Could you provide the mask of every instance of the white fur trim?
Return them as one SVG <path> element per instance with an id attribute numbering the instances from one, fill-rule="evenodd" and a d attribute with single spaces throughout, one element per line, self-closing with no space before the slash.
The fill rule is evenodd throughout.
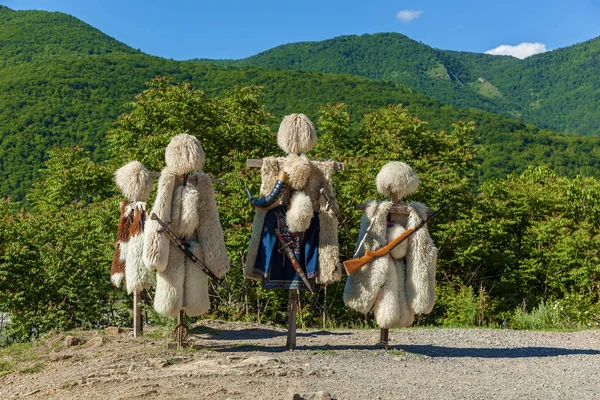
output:
<path id="1" fill-rule="evenodd" d="M 282 121 L 277 136 L 278 146 L 287 153 L 290 154 L 304 153 L 310 150 L 315 146 L 317 138 L 314 126 L 307 116 L 303 114 L 292 114 L 285 117 Z"/>
<path id="2" fill-rule="evenodd" d="M 373 307 L 374 315 L 378 325 L 383 328 L 390 328 L 399 325 L 401 317 L 400 291 L 397 273 L 394 263 L 388 257 L 384 257 L 389 266 L 386 269 L 387 275 L 384 283 L 380 290 Z"/>
<path id="3" fill-rule="evenodd" d="M 364 314 L 370 312 L 373 307 L 382 288 L 385 284 L 389 274 L 390 263 L 391 261 L 389 257 L 379 257 L 352 274 L 348 276 L 343 296 L 345 304 L 349 307 Z M 392 203 L 387 201 L 380 204 L 371 201 L 367 206 L 362 218 L 359 239 L 359 243 L 366 233 L 367 228 L 374 219 L 369 236 L 365 241 L 364 246 L 359 254 L 364 254 L 364 249 L 371 250 L 377 248 L 385 244 L 385 240 L 387 227 L 387 211 Z"/>
<path id="4" fill-rule="evenodd" d="M 286 214 L 286 222 L 289 228 L 290 232 L 305 232 L 309 227 L 314 213 L 311 200 L 304 192 L 298 191 L 294 192 L 290 201 L 290 206 Z"/>
<path id="5" fill-rule="evenodd" d="M 188 134 L 180 134 L 173 137 L 165 150 L 165 157 L 166 165 L 177 175 L 181 175 L 195 172 L 201 170 L 204 164 L 205 156 L 201 143 L 196 137 Z"/>
<path id="6" fill-rule="evenodd" d="M 125 197 L 131 201 L 146 201 L 153 187 L 153 181 L 149 171 L 138 161 L 132 161 L 118 169 L 115 173 L 115 182 Z"/>
<path id="7" fill-rule="evenodd" d="M 120 241 L 118 242 L 119 248 L 119 259 L 122 261 L 126 261 L 127 257 L 129 242 Z"/>
<path id="8" fill-rule="evenodd" d="M 124 273 L 116 273 L 111 276 L 111 280 L 112 284 L 116 287 L 120 287 L 121 283 L 122 283 L 125 276 L 124 277 Z"/>
<path id="9" fill-rule="evenodd" d="M 199 225 L 199 212 L 198 208 L 199 200 L 199 195 L 198 190 L 193 186 L 188 185 L 184 186 L 179 186 L 175 188 L 174 193 L 173 204 L 181 205 L 178 207 L 173 207 L 173 210 L 178 209 L 177 216 L 173 211 L 171 216 L 173 223 L 173 228 L 180 236 L 190 236 Z"/>
<path id="10" fill-rule="evenodd" d="M 223 230 L 219 218 L 213 186 L 209 176 L 203 173 L 195 175 L 198 176 L 197 187 L 199 194 L 197 208 L 201 214 L 200 215 L 198 227 L 198 240 L 202 250 L 200 260 L 219 278 L 229 271 L 230 264 L 225 243 Z"/>
<path id="11" fill-rule="evenodd" d="M 143 250 L 144 238 L 142 234 L 136 236 L 132 236 L 129 242 L 126 263 L 125 275 L 126 279 L 126 286 L 128 294 L 136 291 L 140 291 L 150 286 L 151 278 L 150 272 L 143 262 Z"/>
<path id="12" fill-rule="evenodd" d="M 184 300 L 183 302 L 185 311 L 188 316 L 199 316 L 204 314 L 209 311 L 210 302 L 208 292 L 208 278 L 206 274 L 190 260 L 186 258 L 185 263 L 185 271 L 186 277 L 184 285 Z M 200 259 L 204 259 L 201 248 L 198 244 L 191 249 L 194 254 Z"/>
<path id="13" fill-rule="evenodd" d="M 306 184 L 311 174 L 311 164 L 309 160 L 303 155 L 299 156 L 295 154 L 290 154 L 285 158 L 284 165 L 284 171 L 288 174 L 290 182 L 291 187 L 296 190 L 301 190 Z"/>
<path id="14" fill-rule="evenodd" d="M 404 258 L 406 256 L 408 247 L 408 240 L 405 240 L 397 246 L 391 250 L 390 255 L 396 260 Z M 395 224 L 395 225 L 389 228 L 387 232 L 387 239 L 388 243 L 403 234 L 407 230 L 403 226 L 399 224 Z"/>
<path id="15" fill-rule="evenodd" d="M 428 232 L 427 226 L 426 225 L 411 235 L 406 260 L 406 280 L 407 298 L 409 305 L 415 314 L 427 314 L 432 311 L 435 301 L 435 277 L 437 257 L 437 250 Z M 425 206 L 420 203 L 412 203 L 409 205 L 410 213 L 408 223 L 408 228 L 414 228 L 421 222 L 424 217 Z"/>
<path id="16" fill-rule="evenodd" d="M 160 271 L 164 271 L 167 265 L 169 254 L 169 240 L 164 233 L 159 232 L 160 226 L 158 222 L 148 217 L 144 231 L 144 249 L 143 256 L 144 262 L 148 268 Z M 176 177 L 175 173 L 167 167 L 161 173 L 158 183 L 157 195 L 150 215 L 154 212 L 163 222 L 171 222 L 171 206 Z"/>
<path id="17" fill-rule="evenodd" d="M 418 177 L 411 167 L 402 162 L 389 162 L 382 167 L 376 178 L 377 189 L 382 194 L 392 197 L 397 197 L 398 200 L 416 191 L 419 186 L 419 181 Z"/>
<path id="18" fill-rule="evenodd" d="M 184 259 L 184 255 L 175 245 L 171 245 L 172 248 L 169 254 L 169 261 L 167 267 L 162 271 L 157 272 L 156 277 L 156 290 L 154 300 L 154 309 L 160 314 L 173 317 L 178 315 L 183 306 L 183 297 L 185 274 Z"/>

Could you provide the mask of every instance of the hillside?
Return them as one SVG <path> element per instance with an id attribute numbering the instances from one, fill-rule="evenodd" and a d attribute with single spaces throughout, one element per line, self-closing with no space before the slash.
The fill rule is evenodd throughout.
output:
<path id="1" fill-rule="evenodd" d="M 259 66 L 263 68 L 276 68 L 333 73 L 345 73 L 398 83 L 435 98 L 442 102 L 459 107 L 471 107 L 515 117 L 538 126 L 564 132 L 592 135 L 600 135 L 600 38 L 542 54 L 535 55 L 522 60 L 511 57 L 441 50 L 435 49 L 397 33 L 383 33 L 363 36 L 344 36 L 319 42 L 305 42 L 282 45 L 243 60 L 194 60 L 198 62 L 230 66 Z"/>
<path id="2" fill-rule="evenodd" d="M 35 11 L 15 11 L 0 5 L 0 66 L 65 56 L 86 56 L 94 54 L 105 54 L 115 52 L 123 52 L 131 54 L 141 53 L 131 48 L 96 29 L 69 15 L 57 12 Z"/>
<path id="3" fill-rule="evenodd" d="M 331 102 L 346 102 L 356 125 L 364 113 L 392 104 L 401 104 L 435 129 L 446 129 L 457 120 L 475 120 L 479 126 L 476 132 L 481 148 L 482 167 L 479 173 L 482 179 L 503 176 L 509 172 L 522 170 L 528 165 L 549 164 L 560 174 L 571 175 L 577 173 L 594 174 L 600 172 L 599 139 L 562 135 L 503 117 L 473 109 L 451 107 L 399 84 L 372 80 L 358 76 L 282 70 L 268 70 L 255 67 L 229 68 L 168 60 L 140 53 L 109 37 L 92 27 L 64 14 L 35 11 L 15 11 L 2 7 L 0 11 L 0 39 L 0 157 L 0 197 L 9 196 L 16 200 L 22 199 L 32 181 L 37 178 L 48 148 L 80 144 L 91 151 L 96 160 L 106 159 L 105 135 L 119 114 L 128 111 L 126 104 L 145 88 L 144 82 L 158 75 L 172 75 L 179 81 L 190 81 L 194 87 L 213 95 L 219 95 L 237 85 L 262 85 L 265 105 L 278 119 L 287 113 L 302 112 L 314 118 L 319 106 Z"/>

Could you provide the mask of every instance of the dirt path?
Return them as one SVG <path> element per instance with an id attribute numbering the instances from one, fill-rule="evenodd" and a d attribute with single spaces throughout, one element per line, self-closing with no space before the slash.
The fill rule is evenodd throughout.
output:
<path id="1" fill-rule="evenodd" d="M 13 363 L 14 371 L 0 378 L 0 399 L 128 399 L 133 398 L 156 399 L 291 399 L 294 393 L 328 392 L 336 399 L 596 399 L 600 393 L 600 330 L 568 333 L 470 329 L 404 329 L 390 332 L 391 350 L 386 352 L 376 348 L 379 331 L 299 331 L 297 351 L 284 351 L 285 330 L 252 324 L 205 321 L 192 330 L 190 339 L 198 348 L 179 352 L 167 348 L 168 339 L 133 339 L 127 332 L 112 336 L 99 332 L 77 332 L 74 337 L 82 340 L 83 344 L 67 346 L 64 336 L 52 337 L 47 343 L 33 348 L 28 357 L 4 357 L 4 363 Z"/>

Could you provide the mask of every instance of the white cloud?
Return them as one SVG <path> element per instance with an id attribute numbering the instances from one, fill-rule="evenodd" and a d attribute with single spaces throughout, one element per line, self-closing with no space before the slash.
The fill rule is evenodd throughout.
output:
<path id="1" fill-rule="evenodd" d="M 396 19 L 400 20 L 401 22 L 408 23 L 420 17 L 423 12 L 424 11 L 416 10 L 400 10 L 396 15 Z"/>
<path id="2" fill-rule="evenodd" d="M 506 45 L 502 45 L 490 50 L 486 51 L 485 54 L 500 55 L 509 55 L 521 59 L 523 59 L 532 55 L 547 52 L 546 45 L 542 43 L 530 43 L 524 42 L 520 44 L 515 46 Z"/>

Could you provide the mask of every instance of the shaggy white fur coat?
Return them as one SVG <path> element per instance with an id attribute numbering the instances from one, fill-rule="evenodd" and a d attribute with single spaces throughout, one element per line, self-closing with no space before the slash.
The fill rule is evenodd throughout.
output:
<path id="1" fill-rule="evenodd" d="M 165 222 L 169 222 L 171 230 L 177 235 L 185 239 L 191 246 L 191 250 L 206 267 L 219 277 L 225 274 L 229 268 L 229 262 L 226 251 L 223 232 L 219 219 L 213 187 L 209 176 L 201 172 L 189 176 L 185 186 L 183 175 L 199 169 L 204 161 L 204 154 L 199 142 L 193 136 L 182 134 L 173 138 L 166 151 L 167 166 L 163 169 L 159 178 L 157 196 L 151 212 L 155 214 Z M 157 279 L 154 307 L 157 312 L 167 316 L 175 316 L 183 309 L 188 316 L 197 316 L 205 313 L 209 310 L 208 278 L 165 234 L 158 231 L 160 227 L 157 222 L 149 219 L 145 231 L 144 260 L 148 268 L 157 270 Z"/>
<path id="2" fill-rule="evenodd" d="M 339 261 L 338 237 L 337 233 L 338 225 L 336 214 L 338 208 L 332 186 L 331 175 L 334 165 L 333 161 L 310 161 L 303 155 L 290 154 L 283 158 L 270 157 L 263 159 L 260 195 L 265 196 L 271 191 L 282 169 L 289 174 L 292 197 L 287 193 L 277 202 L 269 208 L 284 204 L 288 205 L 286 221 L 291 231 L 302 232 L 308 228 L 314 211 L 318 212 L 320 228 L 318 254 L 318 271 L 316 283 L 322 285 L 327 285 L 337 282 L 341 279 L 341 267 Z M 252 226 L 252 231 L 244 273 L 245 278 L 260 280 L 263 278 L 253 271 L 260 242 L 261 233 L 267 208 L 257 207 Z"/>
<path id="3" fill-rule="evenodd" d="M 373 310 L 378 325 L 383 328 L 402 327 L 411 325 L 416 314 L 431 312 L 435 301 L 435 267 L 437 259 L 437 250 L 430 237 L 425 225 L 397 247 L 387 256 L 377 258 L 354 273 L 348 276 L 344 293 L 344 301 L 347 306 L 362 313 L 366 314 Z M 369 235 L 358 254 L 360 258 L 366 251 L 378 249 L 402 233 L 408 228 L 415 228 L 426 216 L 426 207 L 420 203 L 409 204 L 410 214 L 405 220 L 388 228 L 387 217 L 393 203 L 389 201 L 377 202 L 373 201 L 368 204 L 361 221 L 358 243 L 362 241 L 371 222 L 373 222 Z"/>
<path id="4" fill-rule="evenodd" d="M 146 218 L 146 212 L 147 206 L 145 202 L 149 195 L 153 184 L 149 171 L 138 161 L 133 161 L 120 168 L 115 172 L 115 182 L 127 199 L 121 203 L 120 210 L 121 210 L 113 260 L 111 268 L 111 282 L 118 288 L 124 280 L 128 294 L 150 288 L 152 284 L 151 275 L 145 266 L 142 258 L 143 246 L 143 231 Z"/>

